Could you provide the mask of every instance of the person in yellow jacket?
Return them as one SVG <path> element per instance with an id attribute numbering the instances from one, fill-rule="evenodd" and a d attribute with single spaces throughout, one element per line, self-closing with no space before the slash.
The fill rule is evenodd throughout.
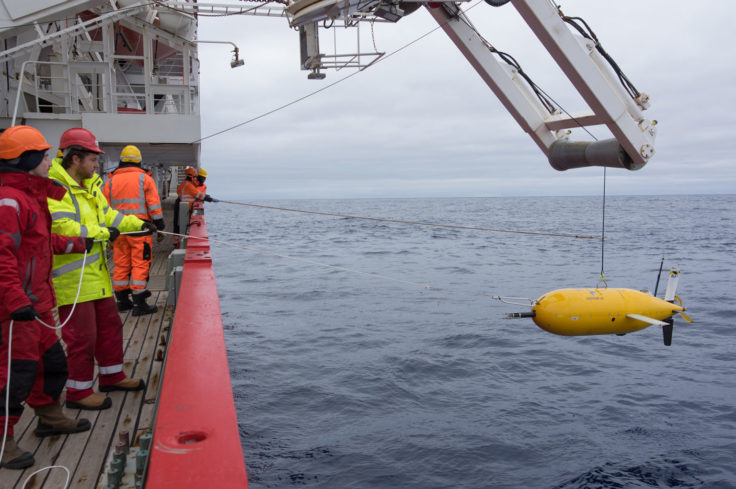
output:
<path id="1" fill-rule="evenodd" d="M 108 240 L 113 241 L 123 232 L 154 230 L 154 226 L 131 215 L 126 216 L 109 206 L 101 190 L 102 180 L 97 173 L 101 151 L 93 134 L 84 128 L 73 128 L 63 132 L 59 147 L 65 153 L 62 161 L 54 160 L 48 176 L 68 190 L 61 201 L 47 200 L 52 220 L 52 232 L 63 235 L 89 237 L 96 241 L 86 258 L 81 254 L 54 255 L 52 277 L 58 303 L 60 320 L 64 323 L 71 314 L 69 321 L 62 330 L 62 339 L 66 343 L 69 372 L 67 383 L 66 407 L 93 410 L 107 409 L 112 405 L 110 399 L 93 391 L 95 358 L 99 369 L 99 390 L 106 393 L 115 390 L 140 390 L 145 388 L 144 380 L 128 378 L 123 370 L 122 324 L 112 292 L 112 285 L 106 262 L 105 250 Z M 76 298 L 82 272 L 81 288 Z"/>
<path id="2" fill-rule="evenodd" d="M 206 194 L 207 188 L 206 182 L 207 176 L 207 171 L 203 168 L 199 168 L 196 182 L 196 186 L 198 190 Z"/>
<path id="3" fill-rule="evenodd" d="M 103 186 L 103 193 L 112 207 L 123 214 L 132 215 L 154 224 L 158 230 L 163 230 L 165 226 L 160 198 L 151 172 L 141 168 L 142 156 L 137 146 L 129 145 L 122 149 L 119 167 L 112 172 Z M 132 316 L 138 316 L 157 312 L 157 306 L 146 304 L 146 298 L 151 295 L 147 287 L 152 256 L 152 236 L 148 234 L 143 236 L 120 236 L 113 244 L 113 260 L 115 264 L 112 280 L 119 312 L 132 309 Z M 132 303 L 130 298 L 132 292 Z"/>

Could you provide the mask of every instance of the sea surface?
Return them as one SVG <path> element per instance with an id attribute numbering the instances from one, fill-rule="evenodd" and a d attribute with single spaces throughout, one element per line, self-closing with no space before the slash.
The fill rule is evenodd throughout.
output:
<path id="1" fill-rule="evenodd" d="M 701 196 L 607 197 L 605 213 L 605 248 L 596 240 L 442 228 L 297 213 L 222 203 L 206 205 L 209 236 L 241 247 L 212 245 L 241 436 L 251 488 L 417 488 L 736 488 L 736 195 Z M 505 314 L 530 308 L 491 300 L 492 295 L 533 298 L 560 287 L 595 287 L 601 279 L 601 258 L 607 286 L 654 290 L 661 259 L 665 266 L 658 296 L 663 295 L 668 267 L 680 266 L 679 294 L 695 324 L 676 319 L 672 347 L 663 346 L 661 329 L 652 327 L 624 336 L 561 337 L 542 331 L 529 319 L 505 319 Z M 258 202 L 267 205 L 323 212 L 467 226 L 554 233 L 601 235 L 603 206 L 600 197 L 525 197 L 509 198 L 314 200 Z"/>

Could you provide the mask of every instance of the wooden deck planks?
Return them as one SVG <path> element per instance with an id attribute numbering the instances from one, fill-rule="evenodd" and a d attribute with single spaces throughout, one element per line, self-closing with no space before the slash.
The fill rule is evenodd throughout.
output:
<path id="1" fill-rule="evenodd" d="M 92 423 L 92 430 L 77 434 L 38 438 L 33 433 L 37 422 L 32 410 L 26 406 L 20 421 L 15 428 L 16 440 L 22 448 L 33 452 L 37 463 L 23 471 L 0 469 L 0 489 L 20 489 L 28 476 L 36 470 L 52 465 L 63 465 L 71 471 L 70 489 L 93 489 L 104 486 L 105 480 L 99 476 L 108 457 L 108 452 L 118 440 L 118 433 L 122 430 L 128 430 L 133 441 L 138 433 L 151 428 L 161 377 L 162 362 L 156 360 L 157 351 L 166 347 L 159 345 L 162 334 L 166 335 L 172 323 L 174 312 L 172 306 L 166 307 L 167 292 L 151 287 L 153 294 L 148 303 L 155 301 L 159 310 L 151 315 L 134 317 L 128 312 L 120 313 L 123 323 L 124 369 L 129 376 L 144 378 L 148 386 L 144 392 L 113 392 L 108 395 L 114 403 L 111 409 L 97 412 L 64 409 L 67 415 L 78 418 L 85 417 Z M 152 285 L 163 283 L 167 257 L 173 248 L 171 238 L 167 238 L 158 244 L 154 239 L 154 255 L 151 270 Z M 63 469 L 53 469 L 36 475 L 25 486 L 29 489 L 63 489 L 67 475 Z"/>

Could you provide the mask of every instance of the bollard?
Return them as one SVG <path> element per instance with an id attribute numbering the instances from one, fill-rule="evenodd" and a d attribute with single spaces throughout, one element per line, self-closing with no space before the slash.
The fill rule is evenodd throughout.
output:
<path id="1" fill-rule="evenodd" d="M 147 433 L 141 436 L 140 435 L 139 441 L 140 449 L 143 450 L 149 451 L 152 439 L 152 435 L 151 433 Z"/>
<path id="2" fill-rule="evenodd" d="M 136 455 L 136 476 L 142 476 L 145 468 L 146 463 L 148 456 L 148 450 L 139 450 Z"/>
<path id="3" fill-rule="evenodd" d="M 126 455 L 128 453 L 128 449 L 130 446 L 130 436 L 129 431 L 125 430 L 119 432 L 119 441 L 124 444 L 126 449 L 125 451 Z"/>
<path id="4" fill-rule="evenodd" d="M 108 471 L 107 476 L 108 486 L 114 489 L 117 489 L 120 485 L 122 473 L 121 471 L 117 469 L 112 468 Z"/>

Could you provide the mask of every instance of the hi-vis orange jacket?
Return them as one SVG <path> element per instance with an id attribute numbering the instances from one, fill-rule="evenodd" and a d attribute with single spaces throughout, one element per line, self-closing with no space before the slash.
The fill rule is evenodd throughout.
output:
<path id="1" fill-rule="evenodd" d="M 103 193 L 112 207 L 126 215 L 132 215 L 145 220 L 156 220 L 163 219 L 163 213 L 160 198 L 154 181 L 149 171 L 143 169 L 136 164 L 128 164 L 122 163 L 119 168 L 112 172 L 109 178 L 103 187 Z"/>
<path id="2" fill-rule="evenodd" d="M 205 200 L 206 194 L 205 192 L 197 188 L 193 181 L 189 179 L 185 179 L 180 185 L 177 190 L 181 202 L 186 202 L 189 204 L 189 208 L 191 211 L 194 201 L 201 201 Z"/>

